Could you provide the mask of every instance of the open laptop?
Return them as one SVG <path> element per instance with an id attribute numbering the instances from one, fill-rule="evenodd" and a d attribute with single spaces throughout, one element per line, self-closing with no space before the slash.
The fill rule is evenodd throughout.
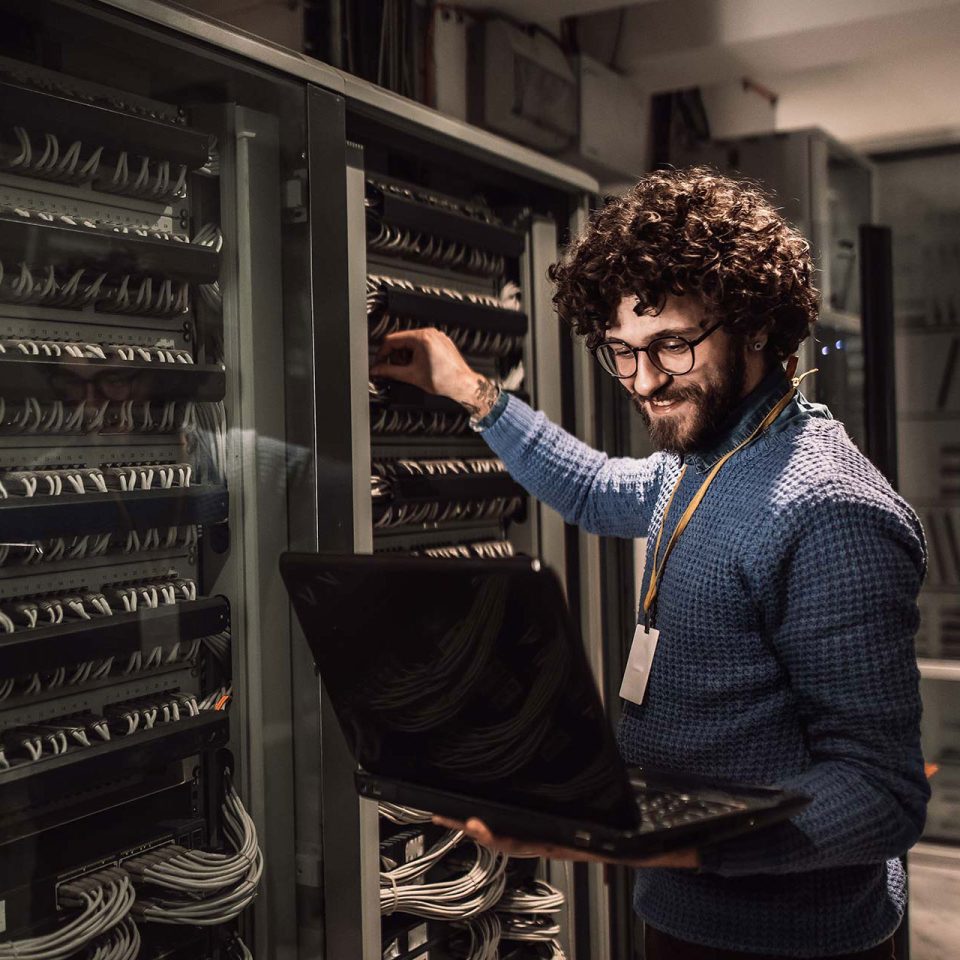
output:
<path id="1" fill-rule="evenodd" d="M 284 554 L 279 566 L 329 698 L 357 764 L 356 783 L 359 794 L 463 820 L 476 815 L 500 835 L 583 848 L 612 856 L 637 857 L 730 837 L 791 816 L 807 803 L 807 798 L 777 788 L 716 783 L 691 776 L 627 767 L 620 757 L 582 646 L 555 574 L 529 558 L 494 560 L 435 559 L 390 555 Z"/>

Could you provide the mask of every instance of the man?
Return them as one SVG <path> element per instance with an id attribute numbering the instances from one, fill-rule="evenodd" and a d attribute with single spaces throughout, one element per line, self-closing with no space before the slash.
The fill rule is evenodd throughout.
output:
<path id="1" fill-rule="evenodd" d="M 905 878 L 898 858 L 921 836 L 928 794 L 919 742 L 920 703 L 913 640 L 918 622 L 916 601 L 926 562 L 918 518 L 856 448 L 826 409 L 804 401 L 782 369 L 812 328 L 817 306 L 808 245 L 753 187 L 697 169 L 654 173 L 602 209 L 551 272 L 559 316 L 583 336 L 603 368 L 624 385 L 659 451 L 644 460 L 611 459 L 583 444 L 473 371 L 442 332 L 425 329 L 386 337 L 371 373 L 401 379 L 459 400 L 515 478 L 568 521 L 610 537 L 649 537 L 641 622 L 660 634 L 638 630 L 644 689 L 628 685 L 618 740 L 626 761 L 744 782 L 781 783 L 813 797 L 811 804 L 793 819 L 745 837 L 636 864 L 635 909 L 647 924 L 647 960 L 819 957 L 888 960 L 905 902 Z M 574 851 L 530 850 L 470 820 L 469 833 L 506 851 L 578 856 Z"/>

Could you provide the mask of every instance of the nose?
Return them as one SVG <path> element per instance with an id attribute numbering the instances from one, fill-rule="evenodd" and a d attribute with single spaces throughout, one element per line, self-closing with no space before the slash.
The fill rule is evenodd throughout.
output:
<path id="1" fill-rule="evenodd" d="M 632 380 L 624 380 L 624 386 L 630 391 L 643 398 L 649 397 L 671 380 L 671 376 L 658 369 L 650 360 L 646 352 L 637 355 L 637 371 Z"/>

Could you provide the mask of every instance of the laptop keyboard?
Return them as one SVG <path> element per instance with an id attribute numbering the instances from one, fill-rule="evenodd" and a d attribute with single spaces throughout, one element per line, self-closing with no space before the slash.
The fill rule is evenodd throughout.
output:
<path id="1" fill-rule="evenodd" d="M 637 805 L 641 816 L 642 828 L 647 830 L 668 828 L 714 817 L 722 814 L 747 809 L 746 804 L 734 801 L 708 800 L 689 794 L 654 791 L 647 788 L 635 787 Z"/>

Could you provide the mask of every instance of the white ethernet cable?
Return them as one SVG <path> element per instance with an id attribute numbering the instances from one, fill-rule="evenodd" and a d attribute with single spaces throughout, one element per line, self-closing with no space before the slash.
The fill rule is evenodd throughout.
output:
<path id="1" fill-rule="evenodd" d="M 382 801 L 379 805 L 379 815 L 393 823 L 399 825 L 426 823 L 432 822 L 432 814 L 427 812 L 400 805 Z"/>
<path id="2" fill-rule="evenodd" d="M 135 960 L 139 955 L 141 944 L 140 932 L 136 925 L 130 918 L 126 917 L 115 927 L 92 943 L 89 948 L 89 952 L 85 960 Z"/>
<path id="3" fill-rule="evenodd" d="M 222 808 L 226 836 L 236 853 L 224 854 L 178 849 L 175 854 L 161 862 L 161 855 L 171 848 L 162 848 L 152 857 L 148 854 L 126 862 L 124 867 L 145 883 L 179 893 L 177 898 L 152 896 L 139 899 L 134 907 L 134 915 L 143 921 L 163 924 L 208 926 L 226 923 L 236 918 L 255 899 L 263 869 L 263 859 L 253 822 L 241 803 L 230 773 L 225 772 L 225 798 Z"/>
<path id="4" fill-rule="evenodd" d="M 80 908 L 81 913 L 52 932 L 39 937 L 13 941 L 0 941 L 0 960 L 67 960 L 85 947 L 88 943 L 122 922 L 128 916 L 135 899 L 134 889 L 127 874 L 120 870 L 111 868 L 61 884 L 58 895 L 61 906 L 70 909 Z"/>
<path id="5" fill-rule="evenodd" d="M 423 875 L 455 848 L 461 841 L 464 835 L 462 831 L 447 831 L 421 856 L 400 865 L 394 865 L 389 869 L 380 871 L 380 879 L 381 887 L 385 884 L 390 887 L 406 884 Z M 390 861 L 385 858 L 381 857 L 381 865 L 389 865 Z"/>
<path id="6" fill-rule="evenodd" d="M 475 860 L 462 874 L 449 880 L 432 883 L 410 883 L 402 886 L 390 881 L 387 874 L 381 876 L 380 902 L 382 915 L 400 912 L 430 919 L 449 920 L 467 919 L 492 908 L 501 897 L 505 886 L 506 856 L 473 842 Z"/>
<path id="7" fill-rule="evenodd" d="M 503 940 L 512 940 L 528 942 L 551 942 L 556 937 L 560 935 L 560 925 L 550 916 L 522 916 L 503 914 L 501 918 L 501 936 Z"/>
<path id="8" fill-rule="evenodd" d="M 229 945 L 228 950 L 240 960 L 254 960 L 254 956 L 252 952 L 240 936 L 236 935 Z"/>
<path id="9" fill-rule="evenodd" d="M 518 914 L 537 914 L 556 913 L 563 909 L 565 898 L 563 893 L 544 880 L 533 879 L 518 887 L 509 887 L 497 905 L 497 911 Z"/>
<path id="10" fill-rule="evenodd" d="M 499 960 L 499 948 L 501 937 L 501 924 L 499 918 L 493 913 L 485 913 L 456 925 L 465 933 L 467 938 L 466 951 L 463 955 L 463 960 Z M 461 947 L 458 940 L 457 947 Z"/>

